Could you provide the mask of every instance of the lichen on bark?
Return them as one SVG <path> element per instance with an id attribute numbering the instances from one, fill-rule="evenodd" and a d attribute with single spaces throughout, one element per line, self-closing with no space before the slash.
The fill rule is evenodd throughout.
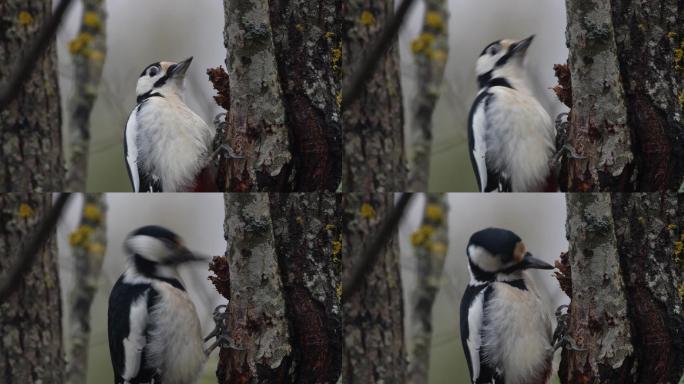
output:
<path id="1" fill-rule="evenodd" d="M 402 93 L 400 79 L 398 46 L 394 42 L 379 62 L 373 75 L 367 82 L 358 99 L 342 113 L 345 151 L 342 185 L 342 192 L 366 192 L 371 191 L 388 192 L 405 190 L 407 169 L 404 148 Z M 393 15 L 394 1 L 373 2 L 365 0 L 351 0 L 343 2 L 342 13 L 344 18 L 343 41 L 343 78 L 347 79 L 355 72 L 357 64 L 367 55 L 367 49 L 375 40 L 388 20 Z"/>
<path id="2" fill-rule="evenodd" d="M 60 286 L 57 261 L 57 246 L 54 237 L 50 236 L 45 246 L 40 249 L 36 260 L 13 293 L 5 302 L 0 303 L 0 374 L 1 381 L 9 383 L 63 383 L 65 364 L 63 354 L 61 315 Z M 52 198 L 50 194 L 11 193 L 13 194 L 0 194 L 0 252 L 0 279 L 5 279 L 4 272 L 17 263 L 26 238 L 32 235 L 50 209 Z"/>
<path id="3" fill-rule="evenodd" d="M 38 60 L 35 68 L 15 99 L 8 105 L 0 105 L 0 157 L 3 163 L 0 167 L 0 191 L 8 192 L 17 191 L 22 192 L 39 191 L 50 192 L 63 190 L 64 167 L 62 153 L 61 115 L 57 68 L 57 54 L 54 42 L 52 42 Z M 0 3 L 0 22 L 3 26 L 0 35 L 0 65 L 3 69 L 0 73 L 0 84 L 6 85 L 17 63 L 18 53 L 24 51 L 26 46 L 34 41 L 40 29 L 51 13 L 51 1 L 35 0 L 7 0 Z"/>

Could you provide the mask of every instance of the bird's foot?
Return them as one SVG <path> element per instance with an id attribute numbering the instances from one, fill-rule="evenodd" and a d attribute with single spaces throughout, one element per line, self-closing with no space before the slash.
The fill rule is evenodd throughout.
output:
<path id="1" fill-rule="evenodd" d="M 227 324 L 227 305 L 219 305 L 214 309 L 213 316 L 215 327 L 204 340 L 205 343 L 213 339 L 215 339 L 213 343 L 204 351 L 206 356 L 209 356 L 217 347 L 231 349 L 242 350 L 243 348 L 236 346 L 228 335 Z"/>
<path id="2" fill-rule="evenodd" d="M 244 159 L 244 156 L 238 154 L 227 144 L 225 143 L 221 145 L 212 153 L 211 157 L 212 159 L 217 156 L 224 154 L 229 159 Z"/>
<path id="3" fill-rule="evenodd" d="M 584 348 L 580 348 L 569 334 L 569 315 L 568 311 L 569 307 L 568 305 L 561 305 L 556 310 L 555 314 L 557 321 L 557 326 L 554 332 L 552 342 L 554 351 L 560 348 L 564 348 L 579 351 L 587 350 Z"/>
<path id="4" fill-rule="evenodd" d="M 587 157 L 578 154 L 575 148 L 569 144 L 565 144 L 554 156 L 552 160 L 552 164 L 558 164 L 565 153 L 567 153 L 567 157 L 573 159 L 584 159 Z"/>

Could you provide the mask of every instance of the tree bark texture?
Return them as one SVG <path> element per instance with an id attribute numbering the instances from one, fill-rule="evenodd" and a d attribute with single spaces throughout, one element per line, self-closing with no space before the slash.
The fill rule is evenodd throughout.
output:
<path id="1" fill-rule="evenodd" d="M 651 2 L 628 0 L 597 1 L 593 0 L 566 1 L 568 20 L 567 35 L 570 52 L 569 65 L 571 74 L 572 94 L 568 142 L 581 158 L 571 158 L 566 161 L 567 179 L 560 182 L 568 191 L 642 191 L 677 190 L 684 185 L 684 124 L 683 117 L 684 95 L 684 64 L 681 57 L 684 44 L 684 5 L 678 0 Z"/>
<path id="2" fill-rule="evenodd" d="M 343 356 L 343 383 L 351 384 L 360 383 L 402 383 L 405 379 L 407 366 L 403 322 L 403 305 L 398 243 L 396 232 L 388 243 L 360 289 L 343 305 L 345 349 Z M 359 257 L 391 210 L 394 204 L 394 195 L 389 193 L 373 194 L 345 193 L 345 209 L 343 274 L 348 274 L 353 270 L 352 266 L 359 262 Z M 344 275 L 343 280 L 348 280 L 349 276 Z"/>
<path id="3" fill-rule="evenodd" d="M 62 191 L 64 172 L 62 153 L 61 120 L 59 89 L 58 84 L 56 47 L 53 41 L 40 57 L 35 68 L 15 100 L 8 105 L 0 105 L 0 158 L 4 159 L 0 172 L 0 191 Z M 51 13 L 52 2 L 48 0 L 7 0 L 0 3 L 0 65 L 3 69 L 0 73 L 0 84 L 6 84 L 25 47 L 33 41 Z"/>
<path id="4" fill-rule="evenodd" d="M 69 44 L 69 50 L 73 58 L 74 68 L 75 90 L 71 103 L 71 118 L 69 130 L 70 148 L 71 152 L 66 184 L 67 190 L 77 192 L 85 192 L 88 166 L 90 135 L 90 116 L 97 98 L 106 52 L 106 13 L 104 0 L 83 0 L 83 13 L 79 33 Z"/>
<path id="5" fill-rule="evenodd" d="M 568 237 L 570 242 L 569 265 L 571 277 L 569 319 L 569 334 L 578 347 L 566 346 L 563 351 L 559 374 L 563 383 L 677 383 L 684 372 L 684 315 L 682 311 L 682 293 L 684 289 L 684 264 L 682 260 L 682 242 L 684 238 L 684 198 L 671 194 L 568 194 Z"/>
<path id="6" fill-rule="evenodd" d="M 90 309 L 98 288 L 98 284 L 106 249 L 106 202 L 103 194 L 85 194 L 80 225 L 70 236 L 70 241 L 74 262 L 74 286 L 70 294 L 69 305 L 69 338 L 70 344 L 67 371 L 67 382 L 71 384 L 86 383 L 90 334 Z"/>
<path id="7" fill-rule="evenodd" d="M 417 284 L 415 289 L 412 293 L 411 304 L 412 308 L 411 329 L 412 348 L 408 373 L 408 383 L 418 384 L 429 383 L 428 378 L 432 332 L 432 310 L 435 299 L 442 282 L 442 273 L 448 249 L 448 203 L 446 194 L 426 194 L 426 204 L 422 224 L 412 236 L 412 241 L 416 258 L 416 268 Z"/>
<path id="8" fill-rule="evenodd" d="M 64 374 L 64 364 L 62 342 L 60 289 L 58 274 L 56 242 L 52 236 L 40 251 L 36 261 L 8 300 L 0 304 L 0 381 L 7 384 L 22 383 L 62 383 Z M 4 273 L 11 265 L 15 265 L 24 243 L 50 209 L 52 198 L 50 194 L 17 194 L 0 194 L 0 215 L 2 215 L 0 235 L 0 278 L 5 278 Z"/>
<path id="9" fill-rule="evenodd" d="M 280 383 L 335 383 L 339 379 L 341 367 L 342 336 L 340 302 L 341 209 L 340 196 L 332 194 L 227 194 L 225 227 L 228 244 L 227 258 L 229 266 L 230 284 L 228 315 L 229 333 L 235 348 L 221 349 L 217 375 L 220 383 L 253 383 L 257 382 Z"/>
<path id="10" fill-rule="evenodd" d="M 410 191 L 419 192 L 427 192 L 429 183 L 432 138 L 432 116 L 439 97 L 448 55 L 448 23 L 449 17 L 448 2 L 444 0 L 424 0 L 426 10 L 421 33 L 412 43 L 411 47 L 416 61 L 418 90 L 415 101 L 414 120 L 411 132 L 412 159 L 409 176 L 408 187 Z"/>
<path id="11" fill-rule="evenodd" d="M 227 116 L 227 129 L 221 139 L 243 156 L 242 160 L 224 160 L 220 162 L 219 187 L 229 191 L 335 191 L 340 181 L 342 161 L 342 133 L 339 114 L 339 63 L 341 54 L 338 16 L 341 0 L 299 0 L 295 1 L 235 0 L 224 0 L 226 22 L 225 27 L 225 44 L 228 50 L 226 62 L 228 80 L 223 93 L 231 96 L 226 100 Z"/>
<path id="12" fill-rule="evenodd" d="M 400 81 L 399 54 L 398 47 L 395 42 L 380 61 L 375 71 L 358 98 L 342 115 L 344 129 L 345 151 L 342 185 L 342 190 L 346 192 L 365 192 L 374 191 L 383 192 L 404 191 L 406 183 L 406 164 L 404 150 L 402 93 Z M 343 37 L 343 77 L 348 78 L 353 74 L 357 64 L 366 56 L 368 47 L 373 43 L 394 11 L 394 1 L 349 0 L 343 3 L 342 12 L 344 18 Z"/>

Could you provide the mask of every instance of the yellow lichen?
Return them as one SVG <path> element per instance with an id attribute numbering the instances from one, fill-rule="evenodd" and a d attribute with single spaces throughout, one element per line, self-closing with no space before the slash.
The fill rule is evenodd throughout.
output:
<path id="1" fill-rule="evenodd" d="M 674 244 L 674 249 L 675 257 L 679 257 L 681 256 L 683 251 L 684 251 L 684 242 L 680 241 L 676 241 Z"/>
<path id="2" fill-rule="evenodd" d="M 684 300 L 684 283 L 683 283 L 679 286 L 679 290 L 678 288 L 680 299 Z"/>
<path id="3" fill-rule="evenodd" d="M 425 216 L 429 219 L 433 221 L 440 222 L 444 219 L 443 218 L 444 213 L 440 205 L 436 204 L 427 204 L 425 211 Z"/>
<path id="4" fill-rule="evenodd" d="M 97 205 L 93 204 L 85 204 L 84 208 L 83 209 L 83 217 L 87 219 L 88 220 L 95 222 L 100 222 L 102 218 L 102 213 L 100 209 Z"/>
<path id="5" fill-rule="evenodd" d="M 325 32 L 324 36 L 329 39 L 335 36 L 335 33 L 333 32 L 327 31 L 329 32 Z"/>
<path id="6" fill-rule="evenodd" d="M 336 103 L 339 109 L 340 106 L 341 107 L 342 100 L 342 96 L 341 92 L 338 92 L 336 95 Z"/>
<path id="7" fill-rule="evenodd" d="M 343 291 L 342 288 L 342 284 L 337 284 L 336 289 L 336 295 L 338 300 L 341 300 Z"/>
<path id="8" fill-rule="evenodd" d="M 417 38 L 412 41 L 411 45 L 411 49 L 414 54 L 423 53 L 428 53 L 432 44 L 434 40 L 434 35 L 430 33 L 425 32 L 420 34 Z"/>
<path id="9" fill-rule="evenodd" d="M 643 223 L 644 225 L 646 221 L 645 218 L 640 216 L 641 217 L 637 217 L 639 218 L 637 219 L 639 223 L 643 225 Z"/>
<path id="10" fill-rule="evenodd" d="M 678 99 L 679 99 L 680 106 L 684 107 L 684 91 L 682 91 L 679 95 Z"/>
<path id="11" fill-rule="evenodd" d="M 674 52 L 675 65 L 681 63 L 682 59 L 684 56 L 684 50 L 682 49 L 675 49 Z"/>
<path id="12" fill-rule="evenodd" d="M 81 33 L 75 38 L 69 42 L 69 52 L 72 54 L 83 53 L 84 49 L 87 47 L 88 43 L 92 40 L 93 36 L 88 33 L 85 32 Z"/>
<path id="13" fill-rule="evenodd" d="M 375 218 L 376 214 L 375 210 L 369 203 L 365 202 L 366 203 L 363 203 L 360 209 L 360 213 L 361 217 L 370 219 Z"/>
<path id="14" fill-rule="evenodd" d="M 337 255 L 341 252 L 342 248 L 342 242 L 340 241 L 333 241 L 332 244 L 332 249 L 333 255 Z"/>
<path id="15" fill-rule="evenodd" d="M 296 24 L 295 27 L 297 30 L 298 31 L 302 32 L 304 29 L 304 28 L 303 24 Z"/>
<path id="16" fill-rule="evenodd" d="M 423 225 L 417 229 L 411 236 L 411 242 L 413 246 L 417 246 L 424 245 L 429 246 L 428 241 L 434 232 L 434 227 L 427 225 Z"/>
<path id="17" fill-rule="evenodd" d="M 98 255 L 102 255 L 105 253 L 105 249 L 104 245 L 98 242 L 95 242 L 88 244 L 87 249 L 90 254 Z"/>
<path id="18" fill-rule="evenodd" d="M 93 228 L 87 225 L 80 225 L 75 231 L 70 234 L 69 238 L 69 242 L 71 246 L 86 245 L 89 237 L 93 230 Z"/>
<path id="19" fill-rule="evenodd" d="M 439 62 L 446 62 L 448 56 L 446 52 L 444 50 L 438 49 L 437 50 L 431 51 L 430 50 L 429 56 L 431 60 Z"/>
<path id="20" fill-rule="evenodd" d="M 27 218 L 33 215 L 34 211 L 33 210 L 28 204 L 24 203 L 21 203 L 19 207 L 19 216 L 23 218 Z"/>
<path id="21" fill-rule="evenodd" d="M 325 229 L 329 231 L 334 229 L 337 227 L 333 224 L 326 224 Z"/>
<path id="22" fill-rule="evenodd" d="M 360 19 L 360 23 L 368 26 L 372 25 L 376 23 L 376 20 L 374 16 L 370 11 L 366 10 L 364 10 L 361 15 Z"/>
<path id="23" fill-rule="evenodd" d="M 101 26 L 101 20 L 99 16 L 96 12 L 85 12 L 83 15 L 83 24 L 89 27 L 99 29 Z"/>
<path id="24" fill-rule="evenodd" d="M 430 249 L 431 253 L 438 255 L 445 255 L 447 251 L 447 245 L 441 242 L 436 242 L 431 245 Z"/>
<path id="25" fill-rule="evenodd" d="M 301 225 L 302 223 L 303 225 L 303 218 L 301 216 L 297 216 L 295 219 L 297 223 Z"/>
<path id="26" fill-rule="evenodd" d="M 425 24 L 432 28 L 440 30 L 443 28 L 443 20 L 441 16 L 438 12 L 432 11 L 428 11 L 425 16 Z"/>
<path id="27" fill-rule="evenodd" d="M 670 39 L 676 39 L 678 35 L 676 32 L 668 32 L 667 35 Z"/>
<path id="28" fill-rule="evenodd" d="M 93 50 L 88 52 L 88 58 L 93 61 L 101 62 L 104 60 L 105 56 L 101 51 L 95 50 Z"/>
<path id="29" fill-rule="evenodd" d="M 670 230 L 674 230 L 677 229 L 678 226 L 675 224 L 668 224 L 667 228 Z"/>
<path id="30" fill-rule="evenodd" d="M 342 50 L 338 48 L 334 48 L 333 50 L 332 48 L 332 54 L 333 64 L 338 63 L 342 56 Z"/>
<path id="31" fill-rule="evenodd" d="M 18 16 L 18 21 L 20 25 L 28 25 L 32 24 L 34 20 L 32 16 L 29 12 L 25 11 L 21 11 Z"/>

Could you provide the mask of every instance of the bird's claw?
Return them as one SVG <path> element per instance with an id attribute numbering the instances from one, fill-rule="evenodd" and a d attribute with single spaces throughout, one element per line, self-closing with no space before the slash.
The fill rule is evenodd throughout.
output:
<path id="1" fill-rule="evenodd" d="M 569 320 L 569 313 L 568 315 L 569 305 L 561 305 L 556 309 L 555 314 L 558 324 L 554 332 L 552 342 L 554 351 L 562 347 L 573 350 L 580 351 L 587 350 L 584 348 L 580 348 L 572 337 L 568 334 L 569 326 L 568 322 Z"/>
<path id="2" fill-rule="evenodd" d="M 573 159 L 585 159 L 586 157 L 581 155 L 577 153 L 576 149 L 569 144 L 565 144 L 554 156 L 552 160 L 553 164 L 555 164 L 559 163 L 564 153 L 568 153 L 567 157 Z"/>
<path id="3" fill-rule="evenodd" d="M 244 159 L 244 156 L 237 154 L 228 144 L 224 143 L 219 146 L 212 154 L 211 158 L 213 158 L 220 154 L 220 153 L 224 153 L 228 159 Z"/>
<path id="4" fill-rule="evenodd" d="M 214 328 L 204 340 L 205 343 L 215 337 L 215 341 L 205 351 L 205 355 L 210 355 L 216 347 L 219 347 L 229 349 L 244 350 L 234 344 L 228 335 L 227 326 L 227 305 L 219 305 L 214 309 L 212 317 L 213 317 L 215 324 Z"/>

